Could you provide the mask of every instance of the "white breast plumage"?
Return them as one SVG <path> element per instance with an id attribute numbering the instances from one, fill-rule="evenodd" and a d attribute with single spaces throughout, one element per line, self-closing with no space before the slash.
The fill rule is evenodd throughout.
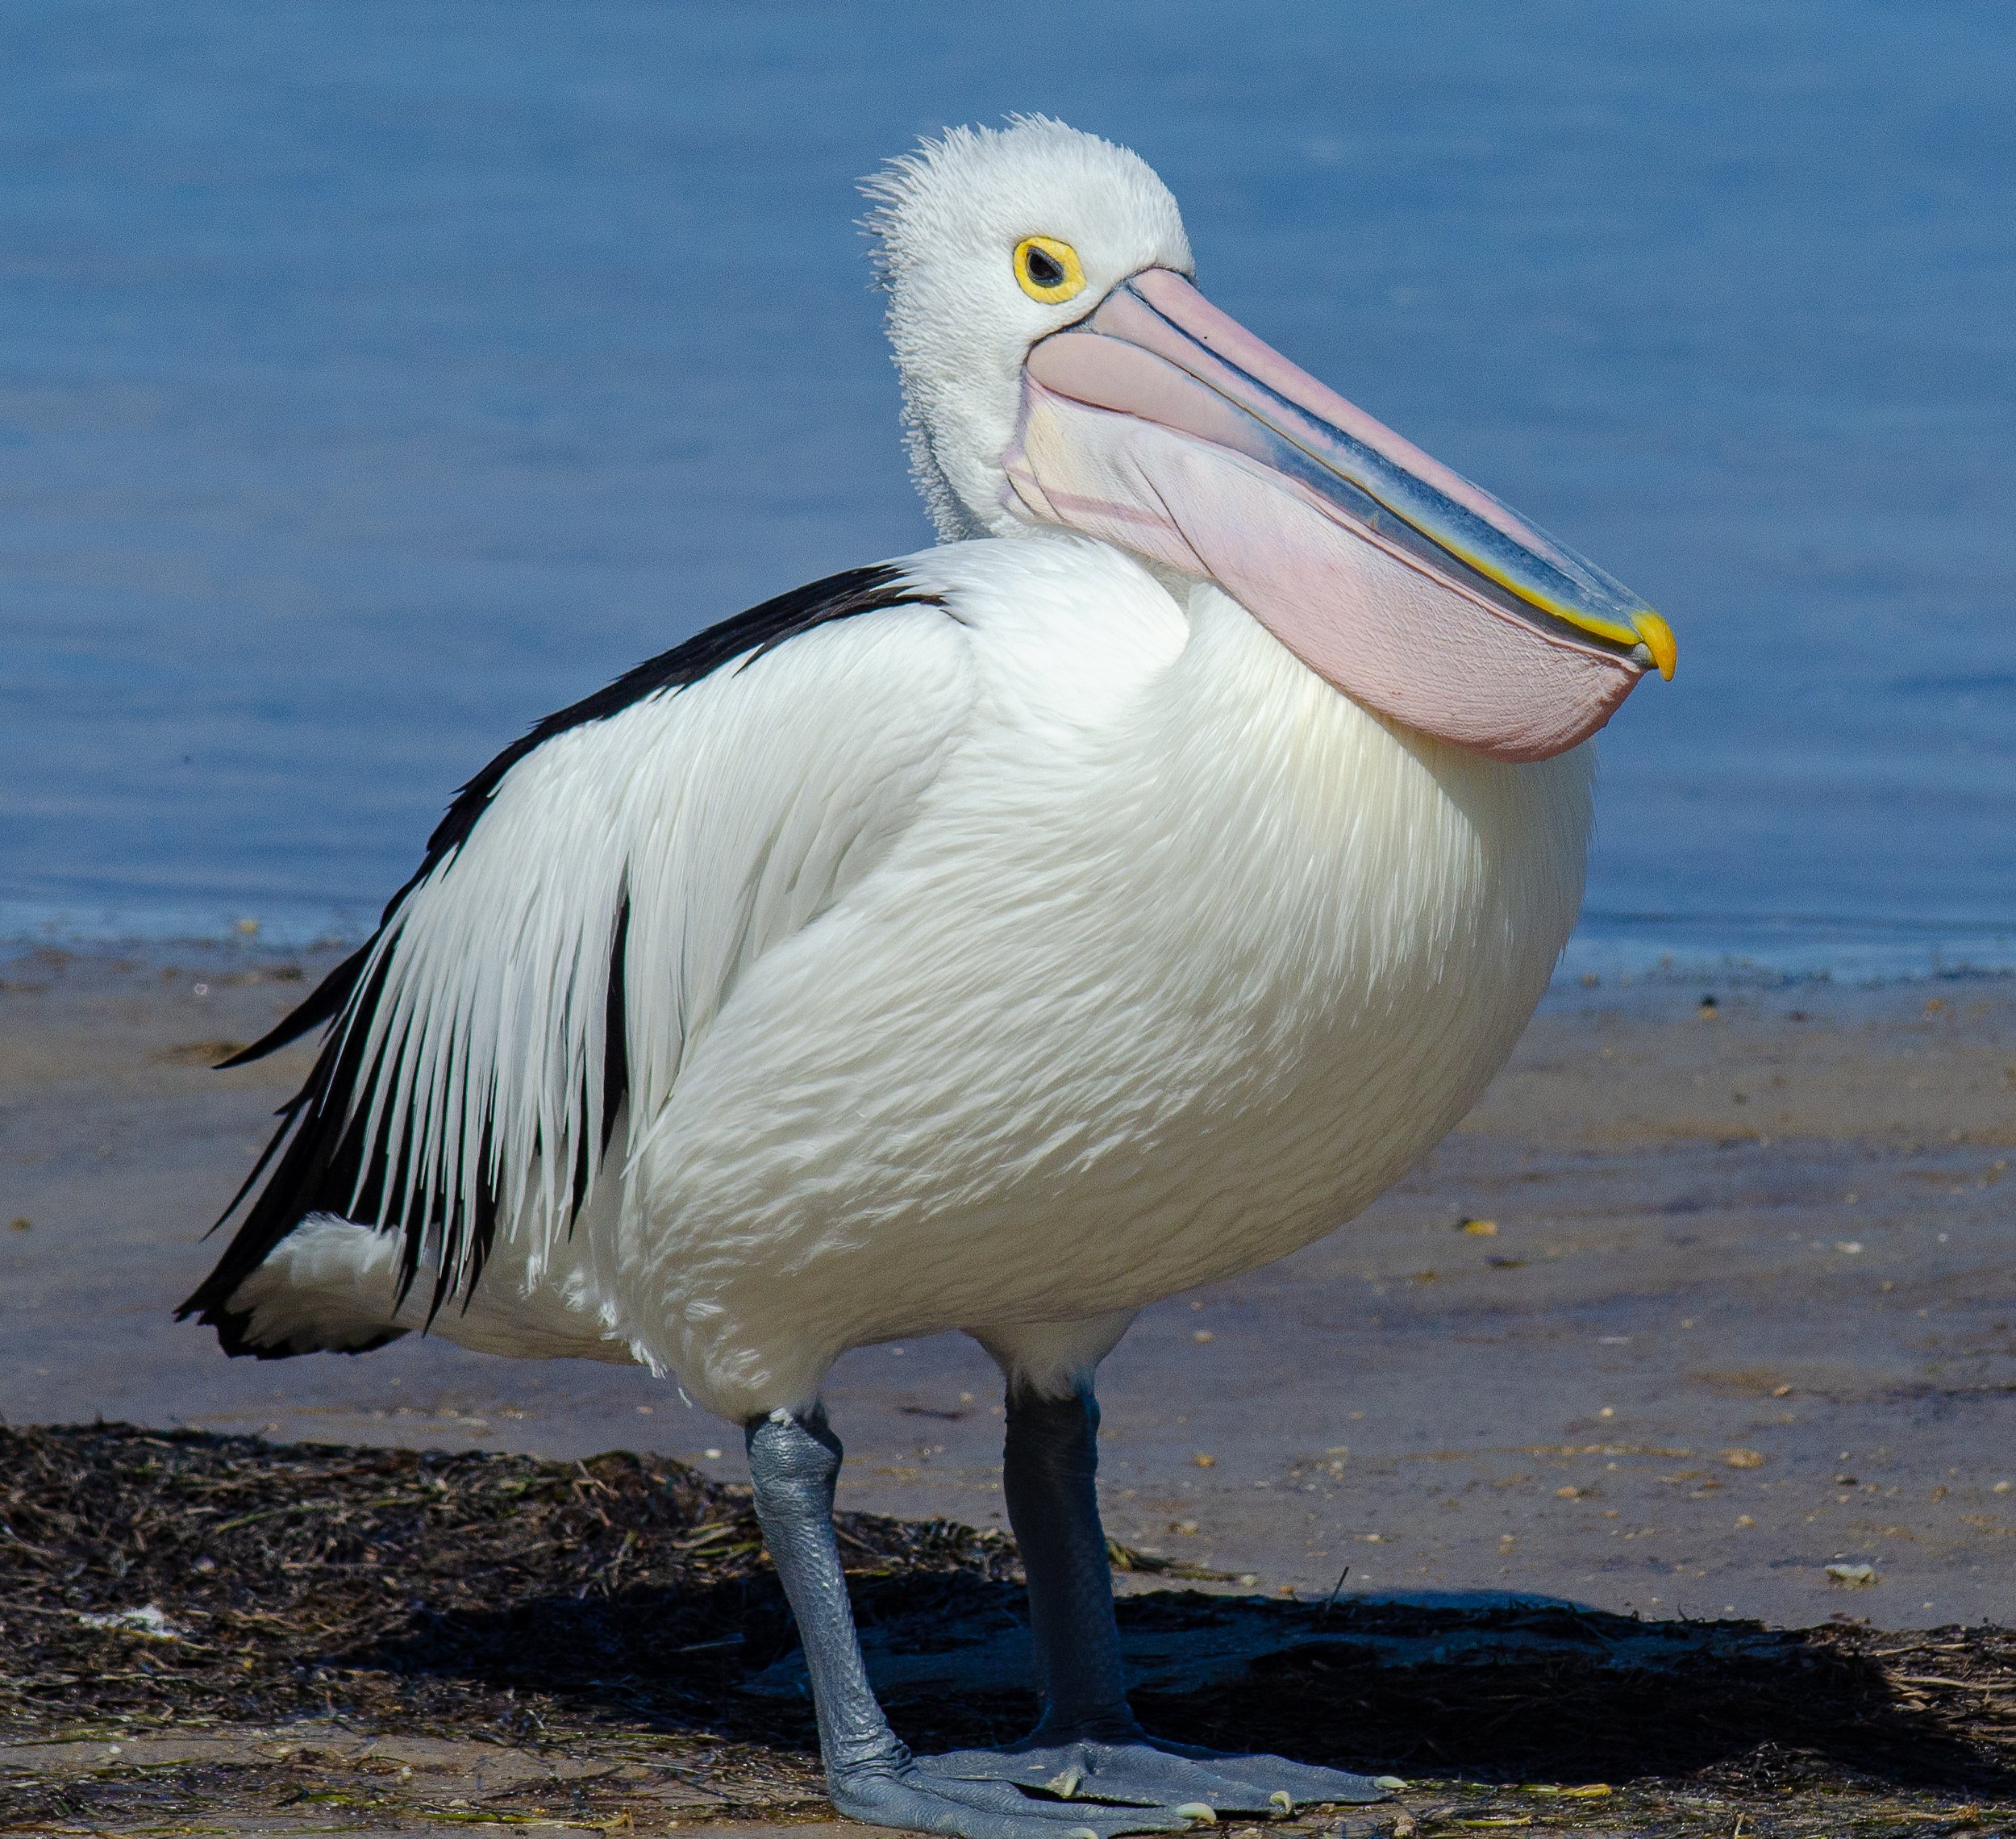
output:
<path id="1" fill-rule="evenodd" d="M 797 1403 L 848 1345 L 953 1326 L 984 1331 L 1112 1312 L 1281 1255 L 1355 1214 L 1456 1122 L 1510 1049 L 1566 937 L 1578 903 L 1589 810 L 1586 757 L 1514 769 L 1399 736 L 1327 690 L 1215 590 L 1199 589 L 1187 611 L 1125 559 L 983 544 L 910 565 L 968 620 L 976 679 L 974 723 L 889 857 L 827 915 L 749 976 L 695 1057 L 635 1168 L 641 1232 L 626 1236 L 625 1281 L 649 1300 L 625 1326 L 711 1398 L 747 1383 Z M 1054 567 L 1071 591 L 1043 591 Z"/>

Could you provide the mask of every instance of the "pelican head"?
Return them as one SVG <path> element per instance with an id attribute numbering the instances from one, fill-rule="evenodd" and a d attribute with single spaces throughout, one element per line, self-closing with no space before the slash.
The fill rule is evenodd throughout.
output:
<path id="1" fill-rule="evenodd" d="M 1046 118 L 1018 118 L 1002 131 L 957 128 L 893 162 L 868 185 L 914 468 L 941 533 L 950 540 L 1061 527 L 1123 548 L 1168 570 L 1222 587 L 1317 675 L 1376 713 L 1439 738 L 1507 761 L 1542 759 L 1577 744 L 1603 724 L 1649 669 L 1672 676 L 1675 644 L 1665 622 L 1618 582 L 1288 361 L 1210 302 L 1194 285 L 1194 263 L 1175 199 L 1133 152 Z"/>

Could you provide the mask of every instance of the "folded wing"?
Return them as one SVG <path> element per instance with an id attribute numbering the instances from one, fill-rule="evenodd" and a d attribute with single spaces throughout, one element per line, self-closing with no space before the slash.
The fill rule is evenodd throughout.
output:
<path id="1" fill-rule="evenodd" d="M 885 565 L 833 577 L 726 622 L 541 724 L 469 783 L 435 834 L 422 869 L 389 904 L 378 932 L 242 1061 L 327 1024 L 314 1070 L 225 1218 L 244 1212 L 231 1246 L 181 1310 L 217 1327 L 227 1352 L 301 1352 L 249 1342 L 240 1286 L 305 1220 L 347 1219 L 398 1238 L 401 1299 L 424 1269 L 433 1276 L 430 1311 L 475 1286 L 501 1231 L 521 1241 L 524 1283 L 535 1283 L 606 1172 L 648 1126 L 744 969 L 778 941 L 811 924 L 874 865 L 907 823 L 960 732 L 971 697 L 963 632 L 938 599 Z"/>

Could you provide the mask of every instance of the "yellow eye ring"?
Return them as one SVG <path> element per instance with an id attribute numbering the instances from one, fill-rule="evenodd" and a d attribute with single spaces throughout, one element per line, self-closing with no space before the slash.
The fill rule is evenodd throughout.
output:
<path id="1" fill-rule="evenodd" d="M 1069 301 L 1083 290 L 1086 281 L 1079 255 L 1070 244 L 1055 239 L 1039 236 L 1026 238 L 1015 247 L 1013 265 L 1018 283 L 1027 295 L 1041 303 L 1052 304 Z"/>

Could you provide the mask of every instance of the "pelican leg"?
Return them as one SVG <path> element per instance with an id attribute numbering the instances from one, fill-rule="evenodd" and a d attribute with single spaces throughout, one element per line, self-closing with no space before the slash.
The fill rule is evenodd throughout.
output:
<path id="1" fill-rule="evenodd" d="M 1033 1798 L 1006 1780 L 939 1779 L 924 1774 L 890 1726 L 875 1698 L 862 1660 L 832 1525 L 833 1494 L 843 1453 L 820 1407 L 802 1420 L 781 1411 L 748 1422 L 746 1439 L 758 1519 L 800 1628 L 812 1686 L 821 1749 L 832 1802 L 843 1812 L 876 1824 L 978 1839 L 1115 1839 L 1118 1834 L 1184 1829 L 1186 1820 L 1156 1808 L 1127 1811 Z"/>
<path id="2" fill-rule="evenodd" d="M 958 1751 L 918 1759 L 923 1769 L 951 1779 L 1010 1781 L 1068 1799 L 1152 1806 L 1189 1812 L 1285 1813 L 1307 1802 L 1360 1804 L 1384 1799 L 1383 1791 L 1366 1777 L 1262 1754 L 1224 1754 L 1152 1738 L 1138 1724 L 1127 1700 L 1107 1552 L 1096 1495 L 1098 1404 L 1089 1388 L 1060 1400 L 1017 1392 L 1011 1386 L 1007 1409 L 1003 1490 L 1027 1578 L 1031 1625 L 1042 1713 L 1031 1734 L 1002 1751 Z"/>

